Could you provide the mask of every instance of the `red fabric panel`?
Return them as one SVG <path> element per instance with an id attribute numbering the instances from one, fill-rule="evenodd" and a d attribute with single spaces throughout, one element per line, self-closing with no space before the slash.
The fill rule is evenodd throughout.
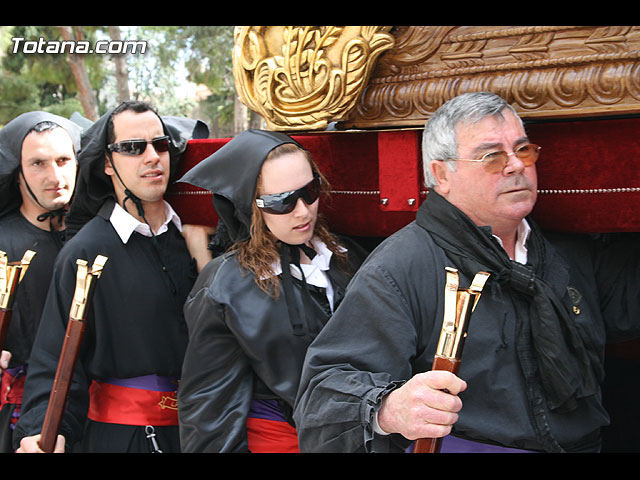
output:
<path id="1" fill-rule="evenodd" d="M 400 131 L 379 132 L 378 137 L 378 160 L 380 197 L 381 201 L 380 208 L 382 212 L 401 211 L 417 212 L 420 202 L 420 191 L 423 184 L 420 159 L 421 159 L 421 150 L 420 146 L 421 134 L 419 130 L 398 130 Z"/>
<path id="2" fill-rule="evenodd" d="M 331 202 L 322 206 L 321 211 L 327 217 L 334 232 L 359 236 L 388 236 L 415 218 L 415 212 L 381 212 L 378 179 L 378 132 L 322 132 L 309 134 L 292 135 L 294 139 L 310 151 L 334 191 Z M 190 185 L 177 183 L 169 187 L 166 197 L 185 223 L 217 225 L 217 216 L 211 202 L 211 193 Z M 179 171 L 177 179 L 196 164 L 222 147 L 230 139 L 207 139 L 205 140 L 191 140 Z"/>
<path id="3" fill-rule="evenodd" d="M 635 118 L 621 119 L 581 120 L 527 125 L 527 132 L 531 141 L 540 145 L 542 149 L 537 165 L 540 194 L 533 215 L 540 225 L 547 230 L 590 233 L 605 232 L 640 231 L 640 119 Z M 562 190 L 562 193 L 544 193 L 548 191 Z M 634 189 L 635 191 L 614 191 L 620 189 Z"/>
<path id="4" fill-rule="evenodd" d="M 333 232 L 358 236 L 387 236 L 407 224 L 415 218 L 415 211 L 397 211 L 383 212 L 380 203 L 381 198 L 379 176 L 380 145 L 385 151 L 393 151 L 380 140 L 380 135 L 400 135 L 400 133 L 358 131 L 360 132 L 325 132 L 303 135 L 292 135 L 298 142 L 310 151 L 319 167 L 330 183 L 333 193 L 331 203 L 322 205 L 321 211 L 328 219 Z M 404 137 L 404 142 L 396 142 L 395 161 L 402 161 L 398 151 L 402 149 L 402 143 L 413 143 L 416 138 Z M 406 195 L 400 187 L 385 193 L 390 197 L 401 193 L 402 202 L 406 202 Z M 415 169 L 418 164 L 414 154 L 404 159 Z M 399 175 L 397 185 L 404 185 L 408 180 Z M 387 163 L 387 171 L 394 168 L 390 159 Z M 404 151 L 413 150 L 407 146 Z M 411 176 L 417 178 L 415 174 Z"/>
<path id="5" fill-rule="evenodd" d="M 533 216 L 544 229 L 568 232 L 590 232 L 640 231 L 640 118 L 581 120 L 530 124 L 526 128 L 531 141 L 543 147 L 537 166 L 540 192 Z M 416 218 L 413 209 L 402 211 L 407 200 L 422 188 L 421 159 L 419 149 L 420 131 L 395 131 L 322 132 L 291 135 L 308 149 L 329 181 L 334 192 L 331 202 L 320 209 L 327 216 L 333 232 L 359 236 L 387 236 Z M 168 199 L 186 223 L 217 224 L 217 217 L 211 203 L 211 195 L 187 185 L 173 185 L 168 193 Z M 222 146 L 229 139 L 191 140 L 180 172 L 184 172 Z M 381 197 L 390 198 L 387 209 L 380 204 Z M 416 207 L 425 199 L 424 191 Z"/>
<path id="6" fill-rule="evenodd" d="M 218 217 L 213 207 L 211 193 L 203 189 L 184 183 L 175 183 L 168 188 L 166 198 L 181 218 L 184 224 L 196 224 L 216 226 L 218 221 Z M 176 180 L 180 179 L 184 174 L 198 163 L 216 151 L 229 141 L 229 139 L 198 139 L 189 141 L 186 153 L 176 175 Z"/>

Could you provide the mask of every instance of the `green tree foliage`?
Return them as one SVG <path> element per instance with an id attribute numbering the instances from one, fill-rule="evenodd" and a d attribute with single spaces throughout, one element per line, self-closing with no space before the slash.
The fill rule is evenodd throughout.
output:
<path id="1" fill-rule="evenodd" d="M 16 49 L 12 38 L 22 38 L 26 41 L 36 41 L 40 38 L 47 40 L 60 40 L 59 30 L 53 26 L 14 26 L 12 27 L 3 27 L 2 38 L 3 36 L 0 72 L 0 124 L 4 124 L 20 113 L 37 109 L 48 111 L 68 117 L 75 111 L 83 112 L 80 103 L 76 98 L 77 90 L 73 76 L 67 64 L 65 54 L 25 54 L 21 48 Z M 104 72 L 101 68 L 99 59 L 92 59 L 88 55 L 92 84 L 98 92 L 103 82 Z"/>
<path id="2" fill-rule="evenodd" d="M 151 38 L 159 34 L 165 41 L 154 45 L 154 54 L 157 58 L 161 69 L 169 67 L 175 68 L 176 63 L 180 62 L 186 70 L 188 80 L 194 83 L 205 85 L 211 93 L 207 98 L 200 103 L 201 110 L 207 117 L 216 119 L 222 124 L 233 124 L 235 89 L 232 71 L 233 26 L 146 26 L 139 29 L 140 38 Z"/>
<path id="3" fill-rule="evenodd" d="M 196 106 L 195 100 L 176 94 L 186 81 L 206 86 L 210 94 L 197 105 L 200 115 L 221 124 L 233 124 L 233 107 L 235 92 L 232 71 L 233 26 L 143 26 L 139 27 L 121 27 L 122 38 L 128 40 L 142 40 L 148 43 L 145 53 L 126 54 L 131 97 L 147 100 L 155 105 L 162 114 L 188 116 Z M 60 29 L 55 26 L 0 26 L 0 126 L 22 112 L 37 109 L 45 110 L 68 117 L 75 111 L 84 114 L 78 96 L 78 90 L 65 53 L 26 54 L 20 49 L 15 52 L 13 37 L 20 37 L 33 42 L 41 38 L 47 41 L 61 40 Z M 109 54 L 86 54 L 85 62 L 89 80 L 98 100 L 98 108 L 100 115 L 117 102 L 113 60 Z M 84 40 L 94 43 L 97 39 L 110 39 L 107 26 L 83 26 Z"/>

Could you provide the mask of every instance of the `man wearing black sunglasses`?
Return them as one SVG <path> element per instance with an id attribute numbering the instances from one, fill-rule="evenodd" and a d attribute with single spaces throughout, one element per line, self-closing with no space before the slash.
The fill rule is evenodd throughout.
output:
<path id="1" fill-rule="evenodd" d="M 485 92 L 460 95 L 441 106 L 426 124 L 423 139 L 423 163 L 426 183 L 430 190 L 414 221 L 386 240 L 373 252 L 351 283 L 342 304 L 308 350 L 294 416 L 302 451 L 363 452 L 405 451 L 419 438 L 443 438 L 441 452 L 598 452 L 600 447 L 600 429 L 609 422 L 600 396 L 605 342 L 640 336 L 640 241 L 631 233 L 617 244 L 604 244 L 589 238 L 553 238 L 543 235 L 529 215 L 535 203 L 537 191 L 536 161 L 542 150 L 531 143 L 515 110 L 498 96 Z M 471 319 L 458 374 L 432 368 L 443 325 L 446 267 L 458 269 L 461 288 L 468 288 L 478 271 L 491 273 Z"/>
<path id="2" fill-rule="evenodd" d="M 32 358 L 33 374 L 27 377 L 23 415 L 16 428 L 14 443 L 19 452 L 38 451 L 37 442 L 63 339 L 75 280 L 75 260 L 80 258 L 92 263 L 96 255 L 105 255 L 108 260 L 95 288 L 81 355 L 76 367 L 74 380 L 60 430 L 58 450 L 84 452 L 176 452 L 180 450 L 178 437 L 176 391 L 187 341 L 187 331 L 182 312 L 182 306 L 196 276 L 196 268 L 181 232 L 182 226 L 179 218 L 163 197 L 191 134 L 164 120 L 147 103 L 125 102 L 107 113 L 84 134 L 77 193 L 67 218 L 71 237 L 59 258 L 44 316 L 46 323 L 37 338 Z"/>
<path id="3" fill-rule="evenodd" d="M 81 127 L 62 117 L 42 111 L 22 113 L 0 129 L 0 250 L 6 254 L 8 262 L 19 262 L 27 250 L 36 252 L 14 296 L 12 315 L 5 344 L 0 346 L 4 350 L 0 364 L 1 387 L 0 404 L 0 453 L 13 451 L 11 444 L 13 429 L 19 415 L 23 388 L 29 356 L 39 322 L 56 257 L 62 246 L 64 238 L 64 217 L 74 190 L 77 169 L 76 154 L 80 147 Z"/>

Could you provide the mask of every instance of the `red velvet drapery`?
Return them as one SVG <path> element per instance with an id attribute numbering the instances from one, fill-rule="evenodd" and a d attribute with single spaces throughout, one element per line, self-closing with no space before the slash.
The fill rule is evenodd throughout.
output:
<path id="1" fill-rule="evenodd" d="M 640 119 L 636 118 L 592 119 L 528 124 L 527 129 L 531 141 L 542 146 L 541 156 L 537 164 L 540 194 L 533 216 L 543 229 L 575 233 L 640 231 Z M 329 181 L 334 192 L 331 203 L 322 207 L 334 232 L 356 236 L 387 236 L 414 219 L 416 210 L 427 194 L 422 182 L 420 146 L 421 129 L 345 132 L 322 132 L 291 135 L 310 151 Z M 216 224 L 217 218 L 208 193 L 184 184 L 175 184 L 170 189 L 168 198 L 186 223 Z M 180 173 L 184 172 L 225 144 L 229 139 L 190 140 Z"/>

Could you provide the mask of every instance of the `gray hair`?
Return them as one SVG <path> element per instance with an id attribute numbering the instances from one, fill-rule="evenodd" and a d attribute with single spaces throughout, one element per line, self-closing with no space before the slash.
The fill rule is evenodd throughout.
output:
<path id="1" fill-rule="evenodd" d="M 430 188 L 438 184 L 430 173 L 430 165 L 433 160 L 440 160 L 455 159 L 458 155 L 458 148 L 456 134 L 456 127 L 461 123 L 475 123 L 490 115 L 501 116 L 505 109 L 510 109 L 519 120 L 519 117 L 511 105 L 498 95 L 488 92 L 475 92 L 460 95 L 444 103 L 425 124 L 422 141 L 423 174 L 426 188 Z M 453 171 L 455 167 L 455 162 L 447 162 L 447 166 Z"/>

